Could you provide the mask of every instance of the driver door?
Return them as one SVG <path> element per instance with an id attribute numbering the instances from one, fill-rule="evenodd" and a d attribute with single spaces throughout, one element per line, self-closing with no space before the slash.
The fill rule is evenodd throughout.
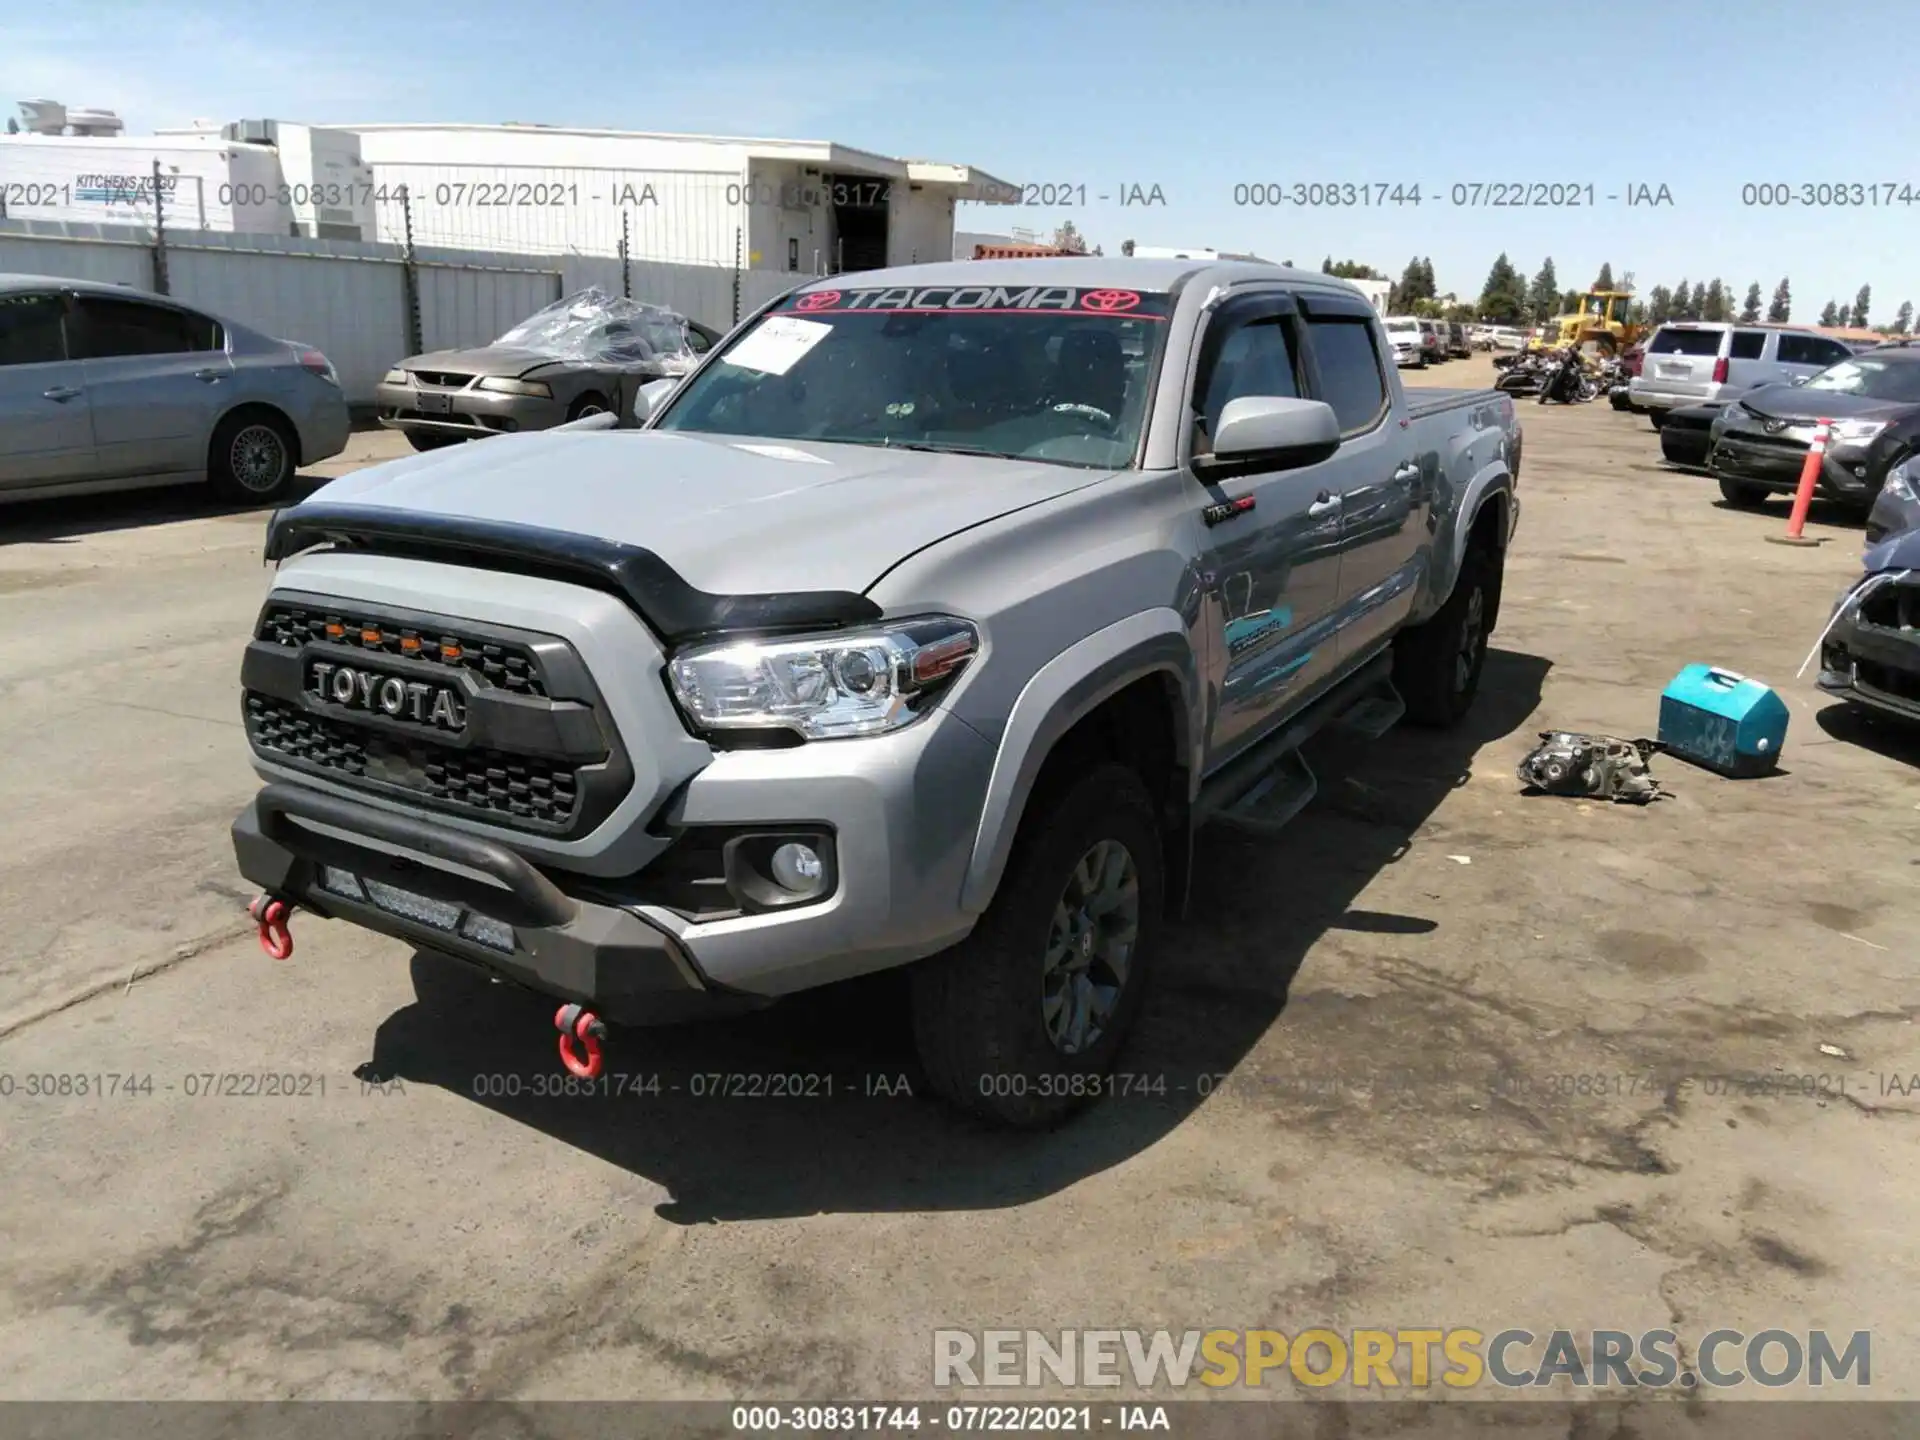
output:
<path id="1" fill-rule="evenodd" d="M 1227 402 L 1248 396 L 1302 397 L 1301 320 L 1292 297 L 1280 292 L 1258 292 L 1226 302 L 1209 322 L 1188 399 L 1192 425 L 1184 467 L 1206 524 L 1201 544 L 1215 657 L 1210 680 L 1216 695 L 1210 770 L 1256 741 L 1330 680 L 1338 669 L 1339 651 L 1335 630 L 1340 590 L 1341 501 L 1329 481 L 1328 462 L 1284 470 L 1254 470 L 1215 480 L 1202 480 L 1191 467 L 1192 454 L 1204 454 Z"/>

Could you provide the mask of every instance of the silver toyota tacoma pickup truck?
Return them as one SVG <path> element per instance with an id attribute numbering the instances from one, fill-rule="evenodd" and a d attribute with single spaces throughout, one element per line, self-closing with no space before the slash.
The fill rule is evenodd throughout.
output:
<path id="1" fill-rule="evenodd" d="M 929 1083 L 949 1100 L 1003 1124 L 1049 1124 L 1096 1093 L 1138 1011 L 1167 917 L 1184 904 L 1194 829 L 1213 819 L 1268 832 L 1298 813 L 1315 789 L 1300 743 L 1329 723 L 1379 735 L 1398 720 L 1448 725 L 1472 704 L 1499 604 L 1522 446 L 1511 399 L 1494 391 L 1402 390 L 1382 323 L 1356 289 L 1330 277 L 1258 263 L 1054 258 L 927 265 L 809 281 L 748 318 L 686 378 L 649 385 L 627 414 L 403 459 L 348 475 L 271 519 L 265 556 L 279 565 L 243 660 L 244 720 L 263 789 L 232 831 L 266 943 L 296 908 L 358 924 L 555 998 L 568 1068 L 596 1068 L 604 1030 L 742 1007 L 889 967 L 910 966 L 912 1027 Z"/>

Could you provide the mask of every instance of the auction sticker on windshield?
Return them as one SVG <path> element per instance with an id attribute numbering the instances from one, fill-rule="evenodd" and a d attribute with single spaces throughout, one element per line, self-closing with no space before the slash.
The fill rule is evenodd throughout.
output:
<path id="1" fill-rule="evenodd" d="M 811 314 L 835 314 L 878 311 L 921 314 L 967 312 L 1097 315 L 1164 320 L 1168 314 L 1170 296 L 1112 287 L 1016 286 L 961 286 L 901 287 L 806 291 L 789 297 L 782 309 Z"/>
<path id="2" fill-rule="evenodd" d="M 821 322 L 777 315 L 767 319 L 754 331 L 722 356 L 722 362 L 768 374 L 783 375 L 832 331 L 833 326 Z"/>

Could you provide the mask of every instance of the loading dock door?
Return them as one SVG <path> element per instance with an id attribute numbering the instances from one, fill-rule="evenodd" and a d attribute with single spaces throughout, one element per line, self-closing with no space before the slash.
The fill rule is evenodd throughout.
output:
<path id="1" fill-rule="evenodd" d="M 833 217 L 832 269 L 834 273 L 884 268 L 888 262 L 890 180 L 869 176 L 843 174 L 823 176 Z"/>

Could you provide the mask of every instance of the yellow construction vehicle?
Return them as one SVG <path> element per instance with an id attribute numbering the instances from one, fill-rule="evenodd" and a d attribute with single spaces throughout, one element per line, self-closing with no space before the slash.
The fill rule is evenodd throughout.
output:
<path id="1" fill-rule="evenodd" d="M 1646 328 L 1627 319 L 1634 292 L 1617 290 L 1592 290 L 1582 296 L 1580 310 L 1550 320 L 1531 348 L 1558 348 L 1573 345 L 1597 359 L 1622 354 L 1641 339 Z"/>

